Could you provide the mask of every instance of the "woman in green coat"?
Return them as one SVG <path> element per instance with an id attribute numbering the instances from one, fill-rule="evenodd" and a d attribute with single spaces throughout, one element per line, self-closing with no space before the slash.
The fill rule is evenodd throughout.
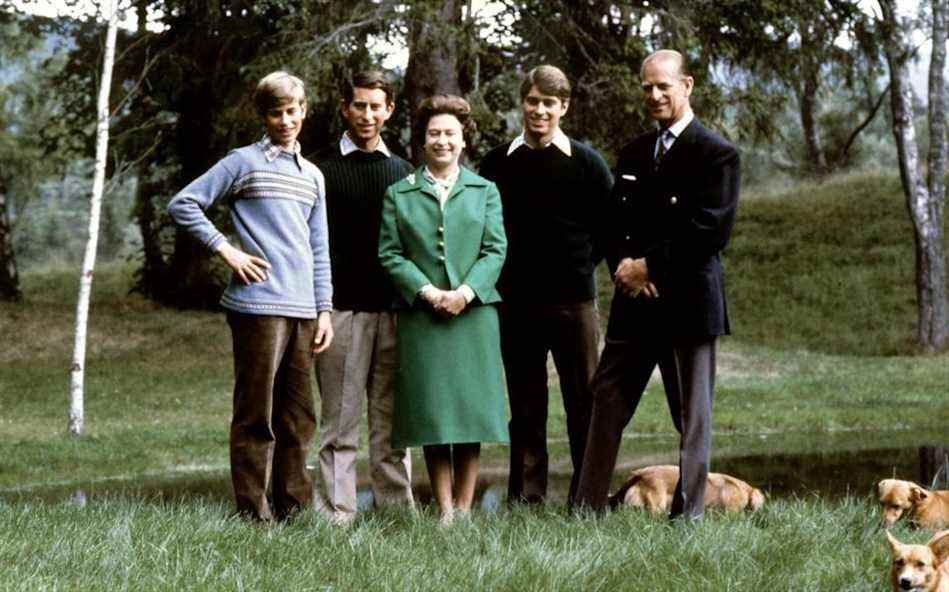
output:
<path id="1" fill-rule="evenodd" d="M 494 304 L 501 299 L 494 286 L 504 261 L 506 246 L 499 194 L 494 184 L 459 165 L 459 158 L 474 127 L 468 103 L 460 97 L 439 94 L 421 102 L 416 120 L 424 139 L 424 167 L 388 188 L 384 201 L 378 256 L 405 302 L 399 313 L 397 330 L 400 367 L 397 378 L 393 416 L 393 447 L 422 446 L 432 488 L 445 525 L 452 521 L 456 511 L 467 515 L 472 504 L 479 463 L 481 442 L 508 442 L 497 316 Z"/>

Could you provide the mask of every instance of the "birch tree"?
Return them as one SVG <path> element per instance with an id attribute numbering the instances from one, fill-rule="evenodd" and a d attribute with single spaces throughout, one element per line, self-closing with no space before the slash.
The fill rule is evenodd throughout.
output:
<path id="1" fill-rule="evenodd" d="M 73 435 L 78 436 L 82 433 L 84 421 L 84 373 L 89 306 L 97 248 L 101 205 L 104 189 L 109 132 L 109 100 L 117 32 L 118 0 L 111 0 L 106 40 L 97 105 L 96 152 L 93 185 L 90 203 L 90 211 L 87 242 L 82 263 L 77 304 L 74 353 L 70 376 L 68 430 Z"/>
<path id="2" fill-rule="evenodd" d="M 890 74 L 892 123 L 906 205 L 914 230 L 918 319 L 917 341 L 923 351 L 932 352 L 946 347 L 949 328 L 943 222 L 945 191 L 946 140 L 945 111 L 946 107 L 945 72 L 947 30 L 947 0 L 932 0 L 932 55 L 929 74 L 929 107 L 928 118 L 930 141 L 926 171 L 922 168 L 913 116 L 913 95 L 910 81 L 908 63 L 913 50 L 909 37 L 911 18 L 898 12 L 895 0 L 879 0 L 881 15 L 880 26 Z"/>

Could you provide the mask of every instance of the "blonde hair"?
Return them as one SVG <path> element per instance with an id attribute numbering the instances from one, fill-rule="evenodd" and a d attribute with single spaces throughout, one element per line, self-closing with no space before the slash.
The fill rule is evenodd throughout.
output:
<path id="1" fill-rule="evenodd" d="M 307 100 L 303 80 L 284 71 L 275 71 L 263 77 L 258 83 L 253 95 L 253 102 L 259 116 L 263 116 L 271 109 L 292 102 L 296 102 L 305 109 Z"/>

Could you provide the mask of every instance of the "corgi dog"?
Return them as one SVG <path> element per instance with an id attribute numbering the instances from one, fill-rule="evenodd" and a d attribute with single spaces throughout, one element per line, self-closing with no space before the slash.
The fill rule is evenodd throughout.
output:
<path id="1" fill-rule="evenodd" d="M 890 532 L 886 530 L 886 536 L 891 549 L 892 559 L 890 574 L 891 585 L 894 592 L 949 592 L 949 540 L 949 529 L 936 533 L 926 545 L 914 544 L 904 544 L 897 540 Z"/>
<path id="2" fill-rule="evenodd" d="M 614 508 L 620 505 L 644 508 L 652 514 L 659 514 L 669 511 L 677 482 L 679 478 L 679 467 L 672 465 L 657 465 L 638 469 L 632 472 L 626 482 L 610 499 L 610 506 Z M 709 472 L 703 507 L 719 509 L 729 512 L 738 512 L 745 509 L 756 511 L 763 506 L 765 499 L 763 494 L 760 490 L 741 480 L 728 475 Z"/>
<path id="3" fill-rule="evenodd" d="M 949 527 L 949 490 L 929 490 L 913 482 L 895 479 L 883 479 L 877 483 L 876 488 L 877 497 L 881 507 L 882 523 L 885 528 L 890 528 L 902 515 L 907 515 L 911 521 L 921 527 L 934 530 Z"/>

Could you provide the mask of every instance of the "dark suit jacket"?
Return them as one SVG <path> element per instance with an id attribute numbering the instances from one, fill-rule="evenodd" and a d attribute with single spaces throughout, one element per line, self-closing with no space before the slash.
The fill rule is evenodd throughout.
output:
<path id="1" fill-rule="evenodd" d="M 650 279 L 657 287 L 659 298 L 627 297 L 616 291 L 612 305 L 607 337 L 617 339 L 666 337 L 677 340 L 726 334 L 730 331 L 725 299 L 723 275 L 719 254 L 728 241 L 734 220 L 739 196 L 740 174 L 739 154 L 734 146 L 693 119 L 667 152 L 658 169 L 654 170 L 654 153 L 658 132 L 652 132 L 639 137 L 620 151 L 612 196 L 615 215 L 609 261 L 612 271 L 623 257 L 646 258 Z"/>

